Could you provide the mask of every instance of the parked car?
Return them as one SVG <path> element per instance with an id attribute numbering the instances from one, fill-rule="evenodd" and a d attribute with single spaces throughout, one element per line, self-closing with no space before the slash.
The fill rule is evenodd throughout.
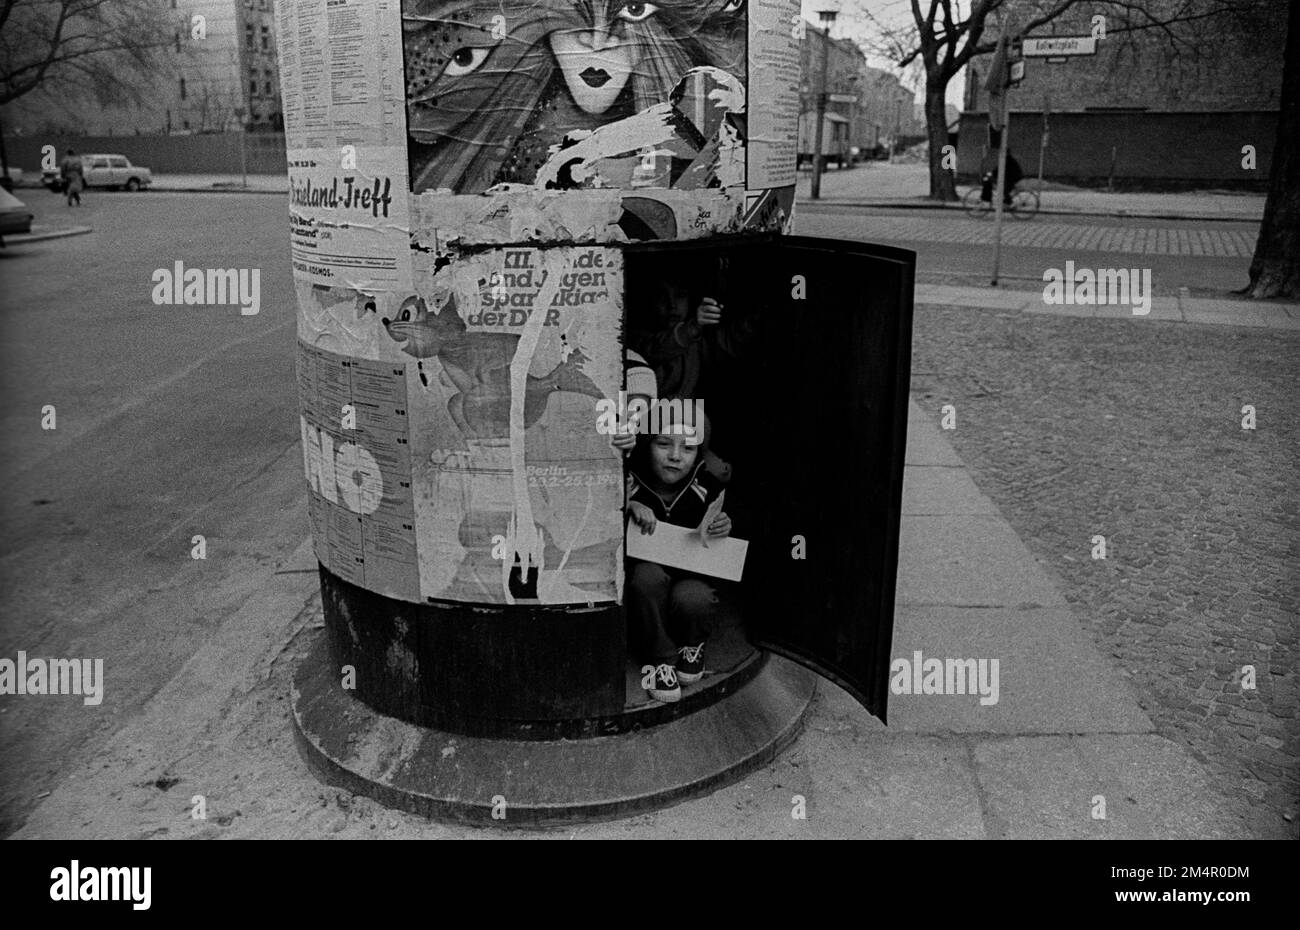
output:
<path id="1" fill-rule="evenodd" d="M 86 187 L 115 188 L 124 188 L 129 191 L 135 191 L 149 187 L 152 183 L 152 174 L 149 168 L 132 164 L 125 156 L 118 154 L 90 154 L 81 156 Z M 58 168 L 43 172 L 43 184 L 52 191 L 62 193 L 63 181 Z"/>
<path id="2" fill-rule="evenodd" d="M 6 191 L 0 190 L 0 246 L 4 245 L 4 236 L 30 232 L 33 216 L 24 203 Z"/>

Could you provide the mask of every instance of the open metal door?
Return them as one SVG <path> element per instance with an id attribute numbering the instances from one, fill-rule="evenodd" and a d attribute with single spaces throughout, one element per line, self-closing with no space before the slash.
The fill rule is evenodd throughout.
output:
<path id="1" fill-rule="evenodd" d="M 849 241 L 788 237 L 754 249 L 748 270 L 766 283 L 759 333 L 763 417 L 749 462 L 757 523 L 743 578 L 749 634 L 753 643 L 804 664 L 844 688 L 876 716 L 885 721 L 897 566 L 910 362 L 915 253 Z"/>

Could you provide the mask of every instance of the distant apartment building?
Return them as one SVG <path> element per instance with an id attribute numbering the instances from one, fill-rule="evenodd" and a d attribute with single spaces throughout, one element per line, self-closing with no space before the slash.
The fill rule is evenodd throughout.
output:
<path id="1" fill-rule="evenodd" d="M 1111 32 L 1096 42 L 1096 53 L 1059 59 L 1027 58 L 1023 82 L 1009 92 L 1010 146 L 1027 172 L 1035 174 L 1044 127 L 1048 143 L 1043 155 L 1045 177 L 1079 181 L 1182 186 L 1210 183 L 1261 188 L 1267 177 L 1279 108 L 1288 4 L 1260 2 L 1249 15 L 1171 26 L 1172 32 L 1156 27 L 1127 31 L 1111 16 Z M 986 81 L 992 55 L 977 57 L 967 69 L 958 161 L 959 175 L 973 176 L 988 146 Z M 1087 36 L 1092 33 L 1092 9 L 1082 9 L 1033 32 L 1032 36 Z M 1244 170 L 1242 150 L 1247 143 L 1255 148 L 1257 168 Z"/>
<path id="2" fill-rule="evenodd" d="M 864 130 L 876 141 L 872 144 L 886 145 L 890 139 L 909 140 L 924 136 L 924 118 L 917 115 L 918 102 L 914 92 L 902 84 L 898 74 L 875 68 L 865 67 L 862 74 L 861 118 L 864 124 Z"/>
<path id="3" fill-rule="evenodd" d="M 171 28 L 172 40 L 153 72 L 139 89 L 139 101 L 100 102 L 92 94 L 74 95 L 40 88 L 4 108 L 5 131 L 19 137 L 48 134 L 92 137 L 249 131 L 282 131 L 283 125 L 276 55 L 272 0 L 154 0 L 155 14 Z"/>
<path id="4" fill-rule="evenodd" d="M 923 124 L 915 118 L 915 94 L 903 86 L 896 74 L 868 66 L 862 50 L 849 39 L 830 39 L 827 32 L 808 24 L 801 46 L 801 109 L 800 122 L 802 139 L 809 124 L 814 126 L 818 97 L 822 89 L 822 66 L 826 67 L 825 91 L 829 97 L 826 107 L 828 124 L 844 126 L 851 146 L 867 151 L 887 146 L 896 138 L 911 138 L 924 134 Z"/>

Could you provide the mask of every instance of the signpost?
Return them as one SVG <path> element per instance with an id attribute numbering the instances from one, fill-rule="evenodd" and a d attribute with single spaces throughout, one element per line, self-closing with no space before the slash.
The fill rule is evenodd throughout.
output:
<path id="1" fill-rule="evenodd" d="M 244 110 L 242 106 L 236 106 L 233 111 L 239 122 L 239 137 L 240 153 L 241 175 L 241 187 L 245 189 L 248 187 L 247 181 L 246 152 L 246 125 L 243 118 L 244 114 Z"/>
<path id="2" fill-rule="evenodd" d="M 1097 50 L 1097 39 L 1093 36 L 1057 36 L 1025 37 L 1023 41 L 1023 56 L 1028 57 L 1043 57 L 1051 59 L 1057 59 L 1068 56 L 1095 55 Z"/>
<path id="3" fill-rule="evenodd" d="M 1008 109 L 1007 90 L 1018 82 L 1014 77 L 1016 64 L 1020 66 L 1020 72 L 1023 77 L 1023 60 L 1018 57 L 1019 49 L 1019 38 L 1009 41 L 1007 31 L 1000 38 L 985 87 L 989 93 L 989 116 L 991 129 L 998 133 L 998 160 L 996 188 L 993 193 L 995 214 L 995 240 L 994 263 L 991 285 L 998 286 L 1000 261 L 1007 150 Z"/>
<path id="4" fill-rule="evenodd" d="M 1066 61 L 1071 56 L 1096 55 L 1098 39 L 1093 35 L 1021 37 L 1006 29 L 1000 38 L 985 86 L 989 96 L 989 128 L 998 133 L 998 164 L 995 197 L 995 246 L 992 285 L 997 287 L 999 278 L 1008 129 L 1009 122 L 1007 92 L 1011 88 L 1019 86 L 1025 77 L 1025 58 L 1045 58 L 1050 62 Z M 1044 155 L 1048 142 L 1048 106 L 1045 99 L 1039 158 L 1039 185 L 1041 189 Z"/>

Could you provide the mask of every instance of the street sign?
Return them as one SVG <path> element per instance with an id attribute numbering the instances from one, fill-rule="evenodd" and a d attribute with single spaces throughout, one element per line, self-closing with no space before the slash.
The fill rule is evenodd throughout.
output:
<path id="1" fill-rule="evenodd" d="M 1023 56 L 1028 57 L 1052 57 L 1090 55 L 1096 54 L 1097 41 L 1095 36 L 1058 36 L 1026 37 L 1023 42 Z"/>
<path id="2" fill-rule="evenodd" d="M 856 103 L 858 100 L 858 95 L 843 93 L 832 93 L 827 96 L 830 103 Z"/>
<path id="3" fill-rule="evenodd" d="M 1019 86 L 1025 75 L 1025 62 L 1021 60 L 1010 62 L 1009 74 L 1009 78 L 1011 86 Z"/>

